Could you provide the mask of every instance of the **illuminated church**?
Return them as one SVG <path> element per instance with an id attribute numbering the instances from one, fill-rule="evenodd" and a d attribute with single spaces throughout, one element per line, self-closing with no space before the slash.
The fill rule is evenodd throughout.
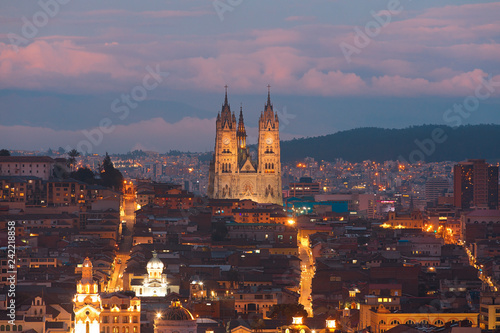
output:
<path id="1" fill-rule="evenodd" d="M 73 301 L 74 321 L 74 328 L 70 333 L 140 333 L 140 320 L 141 302 L 139 298 L 126 295 L 121 293 L 99 294 L 98 285 L 93 279 L 93 266 L 89 258 L 85 258 L 82 267 L 82 278 L 77 285 L 77 292 L 74 297 Z"/>
<path id="2" fill-rule="evenodd" d="M 174 299 L 171 304 L 164 314 L 158 313 L 155 319 L 154 324 L 154 333 L 197 333 L 197 321 L 193 316 L 190 311 L 183 307 L 178 299 Z"/>
<path id="3" fill-rule="evenodd" d="M 98 285 L 93 279 L 92 264 L 89 258 L 86 258 L 83 263 L 82 272 L 82 277 L 77 286 L 77 292 L 74 297 L 73 301 L 74 307 L 74 333 L 100 333 L 100 318 L 102 309 L 101 306 L 101 299 L 98 290 Z"/>
<path id="4" fill-rule="evenodd" d="M 163 262 L 159 259 L 156 251 L 153 251 L 153 256 L 147 264 L 147 273 L 144 277 L 143 281 L 139 284 L 135 284 L 130 287 L 135 292 L 138 297 L 148 297 L 155 296 L 164 297 L 167 293 L 167 276 L 163 273 L 164 267 Z"/>
<path id="5" fill-rule="evenodd" d="M 208 194 L 210 198 L 219 199 L 249 199 L 259 203 L 270 203 L 282 205 L 281 167 L 280 156 L 279 122 L 278 115 L 273 109 L 268 85 L 268 98 L 263 110 L 260 115 L 257 154 L 257 160 L 251 158 L 246 141 L 247 137 L 243 117 L 243 112 L 241 107 L 237 124 L 235 113 L 231 111 L 228 101 L 226 85 L 225 100 L 221 112 L 217 115 L 216 126 L 215 151 L 213 159 L 210 166 Z"/>

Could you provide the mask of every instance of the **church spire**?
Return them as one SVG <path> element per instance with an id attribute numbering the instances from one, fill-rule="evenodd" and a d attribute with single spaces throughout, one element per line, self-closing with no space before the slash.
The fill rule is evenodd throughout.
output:
<path id="1" fill-rule="evenodd" d="M 246 149 L 246 131 L 245 129 L 243 116 L 242 109 L 242 104 L 240 107 L 240 112 L 238 125 L 237 136 L 238 148 L 245 149 Z"/>
<path id="2" fill-rule="evenodd" d="M 222 105 L 222 109 L 220 113 L 220 119 L 222 128 L 226 127 L 231 129 L 236 127 L 236 119 L 234 113 L 231 113 L 230 105 L 229 105 L 228 101 L 228 97 L 227 93 L 228 87 L 229 86 L 225 85 L 225 95 L 224 104 Z"/>
<path id="3" fill-rule="evenodd" d="M 273 128 L 276 126 L 277 120 L 276 114 L 274 113 L 270 95 L 270 90 L 271 86 L 269 85 L 267 86 L 268 90 L 268 96 L 266 104 L 259 120 L 261 128 L 263 126 L 270 126 Z"/>
<path id="4" fill-rule="evenodd" d="M 225 87 L 225 99 L 224 106 L 228 105 L 228 101 L 227 92 L 228 85 L 227 84 L 223 87 Z"/>
<path id="5" fill-rule="evenodd" d="M 267 105 L 265 106 L 271 106 L 270 91 L 271 86 L 268 84 L 267 89 L 268 87 L 268 94 Z"/>

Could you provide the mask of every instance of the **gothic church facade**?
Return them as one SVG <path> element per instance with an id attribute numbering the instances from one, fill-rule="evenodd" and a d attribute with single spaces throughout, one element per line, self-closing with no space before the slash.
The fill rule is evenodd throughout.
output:
<path id="1" fill-rule="evenodd" d="M 210 166 L 208 196 L 214 199 L 249 199 L 259 203 L 270 203 L 283 205 L 282 196 L 279 127 L 278 115 L 274 112 L 269 90 L 267 102 L 259 118 L 259 126 L 257 160 L 252 160 L 246 142 L 247 137 L 241 107 L 238 124 L 235 115 L 231 110 L 228 101 L 226 88 L 225 100 L 221 112 L 217 115 L 216 126 L 215 151 Z"/>

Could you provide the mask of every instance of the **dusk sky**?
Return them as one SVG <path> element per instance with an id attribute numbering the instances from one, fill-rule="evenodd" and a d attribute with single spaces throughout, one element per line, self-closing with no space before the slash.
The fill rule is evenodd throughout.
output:
<path id="1" fill-rule="evenodd" d="M 136 149 L 164 152 L 172 149 L 210 152 L 214 147 L 215 119 L 224 99 L 224 85 L 228 84 L 228 95 L 232 110 L 237 113 L 242 105 L 250 141 L 254 142 L 258 117 L 267 99 L 267 84 L 271 85 L 272 101 L 281 118 L 281 138 L 316 136 L 359 127 L 399 128 L 422 124 L 459 124 L 500 123 L 500 2 L 491 1 L 433 0 L 363 0 L 325 1 L 283 0 L 210 0 L 156 1 L 48 0 L 32 1 L 2 0 L 0 7 L 0 148 L 32 150 L 56 149 L 60 146 L 90 152 L 121 153 Z M 479 100 L 473 111 L 460 114 L 451 112 L 455 104 L 473 103 Z"/>

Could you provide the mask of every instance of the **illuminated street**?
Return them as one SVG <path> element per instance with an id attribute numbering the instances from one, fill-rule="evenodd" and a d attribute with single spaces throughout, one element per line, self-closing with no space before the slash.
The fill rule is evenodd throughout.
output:
<path id="1" fill-rule="evenodd" d="M 302 262 L 301 265 L 300 297 L 298 302 L 303 305 L 309 316 L 313 316 L 311 295 L 312 287 L 312 280 L 314 276 L 314 260 L 310 251 L 310 248 L 303 242 L 299 241 L 299 256 Z"/>
<path id="2" fill-rule="evenodd" d="M 483 269 L 482 265 L 478 265 L 474 256 L 471 251 L 467 248 L 463 242 L 459 242 L 460 245 L 462 245 L 466 252 L 469 258 L 469 264 L 479 270 L 479 277 L 481 280 L 495 291 L 498 291 L 498 287 L 495 283 L 495 282 L 490 276 L 486 275 Z"/>
<path id="3" fill-rule="evenodd" d="M 119 245 L 119 250 L 116 256 L 114 264 L 114 269 L 111 275 L 108 287 L 108 291 L 111 292 L 123 289 L 123 273 L 126 267 L 126 263 L 130 256 L 130 250 L 132 246 L 132 232 L 135 221 L 135 214 L 136 204 L 135 200 L 123 200 L 123 210 L 124 215 L 121 216 L 122 222 L 125 221 L 121 226 L 121 235 L 123 238 Z"/>

